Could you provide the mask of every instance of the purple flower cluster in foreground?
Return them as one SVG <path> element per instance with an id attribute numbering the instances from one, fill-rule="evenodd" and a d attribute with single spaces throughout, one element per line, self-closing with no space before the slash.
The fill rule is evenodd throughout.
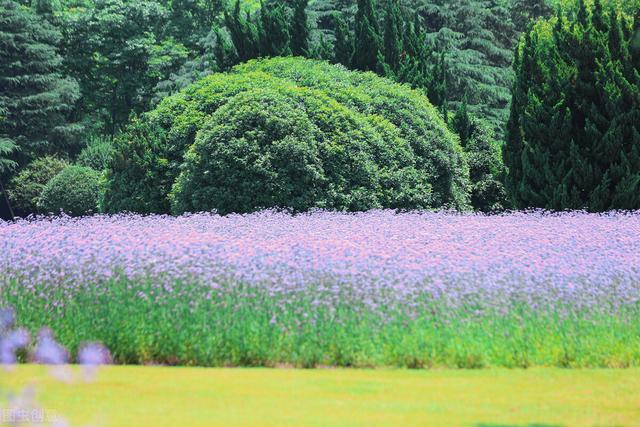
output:
<path id="1" fill-rule="evenodd" d="M 443 300 L 450 304 L 471 300 L 484 305 L 504 306 L 518 300 L 536 307 L 559 302 L 587 308 L 616 307 L 640 302 L 640 213 L 618 213 L 595 215 L 583 213 L 549 214 L 538 212 L 492 216 L 439 213 L 414 213 L 398 214 L 388 211 L 374 211 L 369 213 L 353 214 L 319 212 L 295 216 L 271 212 L 223 217 L 211 214 L 198 214 L 179 217 L 159 216 L 98 216 L 79 219 L 62 218 L 0 223 L 0 285 L 10 281 L 32 289 L 36 294 L 52 287 L 59 288 L 60 299 L 51 304 L 64 304 L 64 294 L 85 286 L 104 286 L 113 278 L 150 279 L 165 293 L 181 294 L 180 283 L 198 284 L 214 293 L 235 283 L 266 289 L 273 298 L 287 298 L 313 287 L 325 297 L 316 304 L 332 304 L 332 299 L 354 298 L 373 307 L 398 303 L 410 310 L 425 296 Z"/>

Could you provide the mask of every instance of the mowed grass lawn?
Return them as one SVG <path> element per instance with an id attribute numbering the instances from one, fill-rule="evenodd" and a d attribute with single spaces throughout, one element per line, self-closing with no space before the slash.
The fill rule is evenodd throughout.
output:
<path id="1" fill-rule="evenodd" d="M 453 371 L 365 370 L 211 369 L 154 367 L 109 367 L 101 369 L 96 380 L 90 383 L 77 379 L 71 384 L 60 383 L 49 376 L 47 368 L 39 366 L 22 366 L 13 372 L 0 374 L 0 388 L 16 390 L 26 384 L 34 384 L 41 405 L 49 416 L 56 414 L 66 417 L 74 425 L 111 426 L 310 425 L 430 425 L 508 426 L 559 425 L 640 426 L 640 369 L 618 370 L 572 370 L 550 369 Z"/>

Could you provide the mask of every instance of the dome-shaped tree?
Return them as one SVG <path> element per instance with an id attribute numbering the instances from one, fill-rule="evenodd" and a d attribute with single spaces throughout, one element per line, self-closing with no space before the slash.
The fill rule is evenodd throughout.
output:
<path id="1" fill-rule="evenodd" d="M 468 205 L 468 169 L 460 145 L 426 97 L 415 91 L 369 73 L 352 72 L 327 63 L 297 58 L 277 58 L 250 62 L 235 68 L 231 73 L 209 76 L 162 102 L 157 109 L 135 120 L 116 142 L 115 153 L 108 175 L 104 204 L 108 211 L 175 212 L 217 210 L 222 213 L 245 212 L 274 207 L 303 211 L 314 207 L 345 210 L 362 210 L 380 207 L 406 209 L 450 207 L 463 208 Z"/>

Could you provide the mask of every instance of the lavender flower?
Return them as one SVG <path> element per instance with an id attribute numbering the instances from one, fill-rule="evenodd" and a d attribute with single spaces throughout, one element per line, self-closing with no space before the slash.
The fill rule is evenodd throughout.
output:
<path id="1" fill-rule="evenodd" d="M 109 351 L 103 344 L 99 343 L 88 343 L 81 347 L 78 353 L 78 360 L 79 364 L 86 366 L 97 366 L 109 364 L 111 363 L 111 355 Z"/>
<path id="2" fill-rule="evenodd" d="M 35 362 L 40 364 L 51 365 L 62 365 L 68 363 L 68 352 L 63 346 L 56 342 L 50 329 L 44 328 L 39 332 L 38 339 L 38 343 L 34 351 L 33 356 Z"/>

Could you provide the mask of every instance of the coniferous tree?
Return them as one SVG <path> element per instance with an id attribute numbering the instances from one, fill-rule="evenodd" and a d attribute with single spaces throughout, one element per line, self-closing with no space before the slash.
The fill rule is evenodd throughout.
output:
<path id="1" fill-rule="evenodd" d="M 164 37 L 169 13 L 163 5 L 151 0 L 130 1 L 126 0 L 95 0 L 91 7 L 79 9 L 65 24 L 64 51 L 65 66 L 71 75 L 77 76 L 82 92 L 82 98 L 76 113 L 83 116 L 88 124 L 96 123 L 97 130 L 113 138 L 128 121 L 131 113 L 140 114 L 149 108 L 154 98 L 154 90 L 157 84 L 176 72 L 188 58 L 186 47 L 171 37 Z"/>
<path id="2" fill-rule="evenodd" d="M 553 14 L 553 10 L 552 6 L 548 0 L 511 0 L 510 8 L 511 12 L 511 18 L 516 28 L 520 31 L 524 31 L 530 22 L 539 18 L 550 18 Z"/>
<path id="3" fill-rule="evenodd" d="M 15 160 L 21 165 L 39 156 L 71 150 L 77 144 L 80 131 L 79 126 L 69 123 L 69 115 L 80 95 L 77 81 L 62 76 L 62 59 L 56 48 L 61 36 L 57 30 L 44 19 L 36 15 L 33 10 L 10 0 L 0 0 L 0 87 L 0 137 L 4 142 L 5 147 L 11 144 L 17 148 Z"/>
<path id="4" fill-rule="evenodd" d="M 306 56 L 309 52 L 309 32 L 308 17 L 306 11 L 308 0 L 295 0 L 291 29 L 290 33 L 291 35 L 291 53 L 295 56 Z"/>
<path id="5" fill-rule="evenodd" d="M 222 30 L 217 26 L 213 31 L 215 38 L 215 42 L 213 50 L 213 54 L 215 59 L 217 68 L 221 71 L 226 71 L 237 63 L 237 58 L 231 44 L 227 39 Z"/>
<path id="6" fill-rule="evenodd" d="M 352 35 L 347 24 L 340 14 L 334 15 L 335 25 L 335 34 L 334 53 L 333 57 L 335 63 L 339 63 L 347 67 L 351 66 L 354 48 Z"/>
<path id="7" fill-rule="evenodd" d="M 260 53 L 260 44 L 258 28 L 252 21 L 251 17 L 248 13 L 243 16 L 240 3 L 240 0 L 236 0 L 233 10 L 229 12 L 225 9 L 224 18 L 225 24 L 229 32 L 238 57 L 241 62 L 258 57 Z"/>
<path id="8" fill-rule="evenodd" d="M 319 39 L 312 49 L 312 57 L 317 59 L 326 60 L 331 60 L 333 57 L 333 52 L 330 44 L 329 44 L 321 33 Z"/>
<path id="9" fill-rule="evenodd" d="M 400 68 L 403 50 L 403 43 L 402 39 L 403 31 L 403 21 L 398 0 L 386 0 L 385 7 L 384 36 L 384 62 L 389 69 L 391 73 L 396 74 Z"/>
<path id="10" fill-rule="evenodd" d="M 599 0 L 590 5 L 579 0 L 576 15 L 560 13 L 551 22 L 539 22 L 529 30 L 519 49 L 515 64 L 516 76 L 504 158 L 509 171 L 507 181 L 509 189 L 518 207 L 538 207 L 552 209 L 587 209 L 593 211 L 640 208 L 640 108 L 640 80 L 629 54 L 631 41 L 624 36 L 627 21 L 613 8 L 606 9 Z"/>
<path id="11" fill-rule="evenodd" d="M 261 56 L 287 56 L 291 54 L 289 26 L 287 24 L 286 12 L 283 3 L 269 3 L 261 2 L 260 17 L 260 24 L 258 28 L 260 43 L 260 52 Z"/>
<path id="12" fill-rule="evenodd" d="M 381 66 L 379 60 L 382 49 L 382 41 L 376 10 L 375 0 L 358 0 L 358 9 L 355 18 L 355 29 L 354 52 L 352 60 L 352 68 L 365 71 L 381 71 Z"/>
<path id="13" fill-rule="evenodd" d="M 499 134 L 503 134 L 503 128 L 508 116 L 512 78 L 510 67 L 513 61 L 513 50 L 518 33 L 511 19 L 511 11 L 507 6 L 507 2 L 498 0 L 425 0 L 420 11 L 427 44 L 434 53 L 431 57 L 431 65 L 439 61 L 441 52 L 446 54 L 448 74 L 446 99 L 456 108 L 466 96 L 469 110 L 474 114 L 487 120 Z"/>

